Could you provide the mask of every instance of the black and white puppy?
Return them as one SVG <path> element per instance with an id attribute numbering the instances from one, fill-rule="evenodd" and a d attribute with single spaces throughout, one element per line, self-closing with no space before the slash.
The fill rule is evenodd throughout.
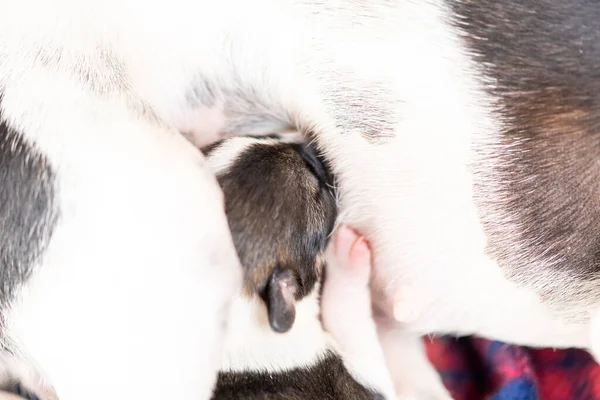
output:
<path id="1" fill-rule="evenodd" d="M 238 137 L 218 142 L 204 151 L 208 165 L 215 174 L 225 196 L 225 210 L 235 246 L 244 270 L 244 287 L 233 302 L 224 349 L 224 356 L 213 399 L 287 399 L 291 400 L 328 399 L 350 400 L 393 398 L 392 385 L 383 383 L 387 374 L 385 359 L 373 370 L 368 358 L 343 359 L 344 349 L 323 329 L 320 319 L 320 292 L 325 265 L 325 250 L 337 216 L 337 207 L 333 189 L 333 177 L 313 147 L 306 144 L 284 142 L 275 138 Z M 374 325 L 367 314 L 363 319 L 356 309 L 352 324 Z M 377 381 L 368 381 L 378 373 Z M 360 340 L 369 340 L 367 335 Z"/>
<path id="2" fill-rule="evenodd" d="M 0 0 L 0 247 L 1 383 L 19 380 L 28 388 L 53 387 L 62 400 L 209 399 L 221 357 L 230 299 L 241 287 L 241 272 L 225 216 L 221 190 L 197 148 L 234 133 L 265 134 L 291 128 L 310 134 L 336 174 L 340 219 L 366 235 L 374 254 L 373 288 L 380 317 L 380 332 L 399 395 L 443 399 L 443 389 L 418 347 L 418 335 L 429 333 L 475 334 L 526 345 L 587 348 L 600 356 L 600 146 L 598 133 L 600 121 L 600 3 L 589 0 L 219 0 Z"/>

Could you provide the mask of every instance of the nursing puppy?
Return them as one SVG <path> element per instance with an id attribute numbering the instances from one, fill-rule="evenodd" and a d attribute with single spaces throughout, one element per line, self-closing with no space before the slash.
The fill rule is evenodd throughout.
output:
<path id="1" fill-rule="evenodd" d="M 337 213 L 333 187 L 333 178 L 312 147 L 302 143 L 286 143 L 274 138 L 239 137 L 222 141 L 205 150 L 208 165 L 215 174 L 225 196 L 225 209 L 235 246 L 244 270 L 244 288 L 234 301 L 228 322 L 229 330 L 225 342 L 223 360 L 213 399 L 369 399 L 384 399 L 382 392 L 393 396 L 390 384 L 383 383 L 387 372 L 384 358 L 380 357 L 380 364 L 373 370 L 368 358 L 343 360 L 344 352 L 321 326 L 319 299 L 325 265 L 325 248 L 333 229 Z M 361 314 L 359 304 L 351 323 L 373 327 L 372 342 L 378 346 L 373 323 L 369 313 Z M 375 381 L 367 380 L 376 374 L 380 374 Z M 361 336 L 362 341 L 369 340 L 369 335 Z M 362 290 L 368 294 L 366 284 Z"/>
<path id="2" fill-rule="evenodd" d="M 428 333 L 476 334 L 521 344 L 558 347 L 575 346 L 600 351 L 599 219 L 600 213 L 599 124 L 600 4 L 585 0 L 515 0 L 346 1 L 261 0 L 255 1 L 1 0 L 0 11 L 0 241 L 3 382 L 18 378 L 30 387 L 51 382 L 62 400 L 99 399 L 196 399 L 209 397 L 219 363 L 230 296 L 240 288 L 240 268 L 228 230 L 219 187 L 196 148 L 233 133 L 263 134 L 293 127 L 312 136 L 337 177 L 340 218 L 366 235 L 375 252 L 373 285 L 381 333 L 400 394 L 418 397 L 443 398 L 435 375 L 416 346 L 418 335 Z"/>

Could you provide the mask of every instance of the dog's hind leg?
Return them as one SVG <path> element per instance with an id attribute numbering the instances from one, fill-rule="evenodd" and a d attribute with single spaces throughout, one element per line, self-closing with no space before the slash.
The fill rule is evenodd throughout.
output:
<path id="1" fill-rule="evenodd" d="M 138 110 L 126 96 L 114 93 L 95 95 L 70 80 L 35 71 L 5 87 L 1 107 L 2 119 L 12 133 L 29 143 L 45 156 L 52 171 L 52 196 L 48 201 L 55 205 L 57 220 L 41 257 L 16 288 L 5 311 L 4 335 L 12 340 L 21 352 L 28 355 L 56 390 L 61 400 L 204 399 L 209 397 L 220 359 L 220 346 L 230 295 L 239 289 L 241 271 L 230 237 L 222 203 L 222 195 L 213 177 L 205 167 L 202 155 L 175 132 Z"/>

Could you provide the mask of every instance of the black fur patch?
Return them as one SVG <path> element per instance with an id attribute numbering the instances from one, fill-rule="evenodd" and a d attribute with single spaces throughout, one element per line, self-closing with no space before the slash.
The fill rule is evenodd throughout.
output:
<path id="1" fill-rule="evenodd" d="M 499 103 L 494 105 L 506 128 L 494 143 L 481 144 L 476 148 L 482 152 L 474 167 L 477 172 L 475 189 L 489 244 L 489 252 L 512 278 L 532 285 L 544 299 L 560 304 L 599 301 L 600 293 L 590 282 L 600 279 L 600 142 L 600 2 L 593 0 L 518 0 L 508 1 L 486 0 L 451 0 L 456 22 L 465 34 L 466 42 L 477 65 L 483 69 L 485 77 L 482 81 Z"/>
<path id="2" fill-rule="evenodd" d="M 310 367 L 293 369 L 279 373 L 257 372 L 221 372 L 218 377 L 217 385 L 214 391 L 213 400 L 227 400 L 231 399 L 246 400 L 321 400 L 325 399 L 336 400 L 375 400 L 384 399 L 381 395 L 365 388 L 355 381 L 345 368 L 341 359 L 336 355 L 330 353 L 314 365 Z"/>
<path id="3" fill-rule="evenodd" d="M 10 127 L 1 114 L 2 100 L 0 96 L 0 262 L 0 307 L 4 307 L 12 298 L 17 287 L 27 280 L 35 263 L 44 251 L 51 236 L 56 223 L 58 214 L 55 202 L 55 174 L 46 159 L 32 146 L 25 141 L 20 133 Z"/>

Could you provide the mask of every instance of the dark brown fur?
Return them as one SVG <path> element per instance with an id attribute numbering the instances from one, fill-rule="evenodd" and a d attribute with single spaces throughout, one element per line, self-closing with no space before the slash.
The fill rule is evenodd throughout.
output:
<path id="1" fill-rule="evenodd" d="M 518 282 L 526 283 L 544 299 L 572 319 L 586 318 L 585 307 L 600 300 L 600 212 L 600 24 L 600 2 L 585 0 L 453 1 L 451 3 L 456 15 L 456 24 L 464 31 L 469 50 L 484 72 L 483 81 L 498 103 L 494 105 L 498 118 L 505 123 L 503 132 L 491 142 L 479 143 L 480 156 L 473 166 L 476 173 L 476 193 L 486 233 L 489 240 L 488 251 L 500 264 L 507 275 Z"/>
<path id="2" fill-rule="evenodd" d="M 323 278 L 324 251 L 336 217 L 336 203 L 332 188 L 333 178 L 314 149 L 307 145 L 275 142 L 270 139 L 256 139 L 257 142 L 244 149 L 217 177 L 225 196 L 226 211 L 234 242 L 245 272 L 245 290 L 247 296 L 261 296 L 265 302 L 273 330 L 280 331 L 281 324 L 293 323 L 294 309 L 287 308 L 285 288 L 294 287 L 291 293 L 298 300 L 313 291 L 316 283 Z M 253 370 L 220 373 L 212 400 L 236 399 L 245 400 L 358 400 L 383 399 L 379 394 L 360 385 L 346 369 L 340 356 L 329 351 L 319 359 L 316 353 L 314 364 L 276 372 Z M 210 159 L 223 143 L 218 143 L 204 150 Z M 278 319 L 271 314 L 280 314 Z"/>
<path id="3" fill-rule="evenodd" d="M 321 162 L 314 149 L 304 144 L 276 143 L 259 141 L 248 148 L 226 169 L 216 176 L 225 196 L 225 208 L 234 243 L 244 270 L 246 295 L 259 294 L 269 307 L 269 317 L 274 329 L 285 331 L 291 327 L 293 306 L 284 302 L 286 295 L 280 291 L 289 290 L 298 301 L 312 291 L 323 270 L 323 253 L 336 218 L 336 204 L 331 185 L 332 177 Z M 218 143 L 205 151 L 209 158 L 214 150 L 218 148 Z"/>

